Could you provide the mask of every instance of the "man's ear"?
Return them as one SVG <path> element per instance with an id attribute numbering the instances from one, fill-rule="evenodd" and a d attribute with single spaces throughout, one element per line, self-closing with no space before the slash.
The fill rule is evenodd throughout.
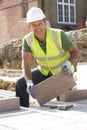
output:
<path id="1" fill-rule="evenodd" d="M 45 24 L 46 26 L 46 19 L 43 19 Z"/>

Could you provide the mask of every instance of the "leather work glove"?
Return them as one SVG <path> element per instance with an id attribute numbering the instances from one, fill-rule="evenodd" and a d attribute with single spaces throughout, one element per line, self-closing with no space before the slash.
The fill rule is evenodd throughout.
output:
<path id="1" fill-rule="evenodd" d="M 68 59 L 62 66 L 62 71 L 64 74 L 68 74 L 72 75 L 72 72 L 71 63 Z"/>
<path id="2" fill-rule="evenodd" d="M 30 94 L 34 99 L 35 97 L 35 95 L 32 91 L 32 89 L 36 86 L 34 85 L 32 80 L 28 80 L 27 83 L 27 89 L 26 90 L 28 94 Z"/>

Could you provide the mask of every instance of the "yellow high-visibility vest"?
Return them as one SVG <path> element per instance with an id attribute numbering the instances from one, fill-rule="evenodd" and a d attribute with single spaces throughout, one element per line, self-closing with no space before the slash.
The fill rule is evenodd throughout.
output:
<path id="1" fill-rule="evenodd" d="M 28 45 L 30 46 L 34 56 L 39 66 L 39 69 L 42 74 L 46 76 L 47 74 L 48 76 L 49 70 L 53 75 L 61 71 L 61 67 L 64 62 L 69 59 L 70 55 L 66 50 L 65 52 L 62 48 L 61 37 L 61 31 L 63 30 L 48 28 L 47 26 L 46 31 L 46 53 L 43 51 L 39 44 L 37 39 L 35 37 L 33 32 L 26 36 L 26 40 Z"/>

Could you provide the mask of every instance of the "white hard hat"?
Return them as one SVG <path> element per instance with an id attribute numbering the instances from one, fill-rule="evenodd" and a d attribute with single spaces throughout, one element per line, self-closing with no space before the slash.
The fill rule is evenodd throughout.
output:
<path id="1" fill-rule="evenodd" d="M 26 23 L 27 22 L 28 23 L 33 22 L 44 19 L 45 18 L 46 18 L 45 14 L 43 12 L 40 8 L 36 7 L 32 7 L 27 13 Z"/>

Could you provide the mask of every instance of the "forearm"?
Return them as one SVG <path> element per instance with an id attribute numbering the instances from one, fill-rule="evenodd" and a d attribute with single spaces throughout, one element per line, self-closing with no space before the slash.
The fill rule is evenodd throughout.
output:
<path id="1" fill-rule="evenodd" d="M 35 95 L 32 91 L 32 90 L 34 87 L 34 85 L 32 79 L 31 66 L 30 68 L 29 64 L 25 65 L 23 65 L 23 74 L 26 81 L 27 89 L 26 87 L 26 92 L 32 96 L 34 99 L 35 97 Z"/>
<path id="2" fill-rule="evenodd" d="M 74 65 L 78 60 L 79 55 L 79 51 L 76 47 L 75 49 L 73 48 L 71 49 L 70 50 L 70 56 L 69 61 L 72 62 L 70 63 Z"/>
<path id="3" fill-rule="evenodd" d="M 32 80 L 32 78 L 31 67 L 28 65 L 26 65 L 22 64 L 23 74 L 24 77 L 27 83 L 28 80 Z"/>
<path id="4" fill-rule="evenodd" d="M 22 52 L 22 68 L 24 77 L 27 83 L 28 80 L 32 80 L 31 67 L 32 58 L 32 54 L 27 52 Z"/>
<path id="5" fill-rule="evenodd" d="M 77 62 L 79 55 L 79 53 L 77 52 L 74 53 L 73 51 L 72 54 L 70 56 L 69 60 L 73 65 Z"/>

